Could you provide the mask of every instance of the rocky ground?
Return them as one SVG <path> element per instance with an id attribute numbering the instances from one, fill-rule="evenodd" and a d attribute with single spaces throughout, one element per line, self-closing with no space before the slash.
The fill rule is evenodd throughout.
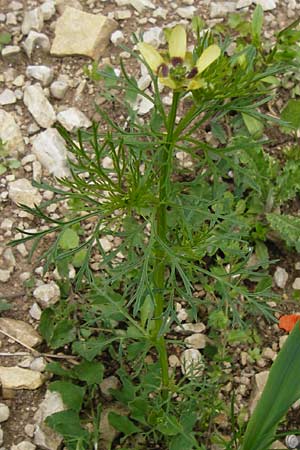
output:
<path id="1" fill-rule="evenodd" d="M 53 126 L 58 121 L 69 131 L 90 127 L 92 119 L 96 119 L 95 102 L 101 102 L 94 84 L 86 77 L 84 67 L 90 65 L 93 59 L 99 60 L 100 66 L 109 63 L 117 67 L 120 53 L 125 60 L 131 56 L 117 46 L 121 43 L 130 45 L 131 32 L 144 32 L 144 40 L 156 46 L 163 41 L 162 27 L 180 22 L 187 23 L 195 15 L 203 16 L 210 24 L 220 20 L 229 12 L 247 8 L 252 4 L 251 0 L 226 1 L 194 0 L 171 1 L 163 0 L 0 0 L 0 32 L 8 32 L 12 37 L 12 41 L 2 47 L 0 65 L 0 139 L 7 144 L 0 151 L 0 200 L 2 204 L 0 223 L 0 253 L 1 257 L 0 276 L 0 296 L 13 306 L 0 317 L 0 381 L 2 385 L 2 399 L 0 405 L 0 450 L 32 450 L 42 448 L 57 450 L 62 442 L 53 434 L 49 436 L 42 425 L 45 416 L 63 408 L 59 395 L 46 393 L 47 377 L 44 372 L 46 362 L 54 359 L 42 352 L 41 339 L 36 330 L 43 308 L 56 302 L 59 296 L 59 290 L 53 274 L 42 275 L 43 266 L 31 266 L 28 260 L 28 249 L 23 243 L 12 249 L 5 246 L 8 241 L 20 237 L 15 228 L 34 230 L 37 226 L 32 216 L 17 207 L 18 202 L 30 206 L 52 198 L 53 192 L 38 190 L 31 185 L 32 180 L 41 181 L 52 175 L 63 176 L 68 174 L 65 143 Z M 240 397 L 252 395 L 256 397 L 264 384 L 268 373 L 267 369 L 282 344 L 282 338 L 280 342 L 271 340 L 263 351 L 256 373 L 240 377 Z M 264 8 L 268 34 L 273 29 L 277 30 L 300 14 L 300 3 L 296 0 L 257 0 Z M 300 261 L 280 260 L 274 274 L 274 286 L 286 299 L 291 291 L 300 289 Z M 186 358 L 196 358 L 203 345 L 203 325 L 198 323 L 198 328 L 190 330 L 191 334 L 187 339 Z M 141 117 L 149 111 L 149 104 L 142 102 L 136 106 Z M 241 351 L 241 368 L 247 364 L 247 353 Z M 183 322 L 187 319 L 184 311 L 178 304 L 178 314 Z M 172 354 L 169 365 L 180 365 L 180 360 Z M 47 212 L 57 218 L 56 206 L 50 205 Z M 148 81 L 139 74 L 141 85 Z M 105 17 L 99 19 L 99 12 Z M 70 5 L 73 9 L 66 9 Z"/>

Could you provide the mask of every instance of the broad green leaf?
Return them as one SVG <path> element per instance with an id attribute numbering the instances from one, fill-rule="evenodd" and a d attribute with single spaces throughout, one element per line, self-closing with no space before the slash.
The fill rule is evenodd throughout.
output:
<path id="1" fill-rule="evenodd" d="M 94 384 L 99 384 L 103 381 L 104 368 L 103 364 L 96 362 L 85 361 L 74 367 L 73 371 L 74 375 L 76 375 L 79 380 L 84 381 L 89 385 Z"/>
<path id="2" fill-rule="evenodd" d="M 74 256 L 72 260 L 72 265 L 76 268 L 80 268 L 85 260 L 87 254 L 87 250 L 85 249 L 81 249 L 81 250 L 77 252 Z"/>
<path id="3" fill-rule="evenodd" d="M 150 296 L 151 295 L 147 295 L 141 307 L 140 311 L 141 319 L 141 324 L 144 328 L 148 320 L 152 318 L 153 314 L 154 308 L 153 302 Z"/>
<path id="4" fill-rule="evenodd" d="M 138 433 L 141 431 L 128 417 L 118 414 L 114 412 L 110 412 L 108 416 L 109 423 L 117 430 L 121 432 L 125 435 L 127 436 L 131 434 Z"/>
<path id="5" fill-rule="evenodd" d="M 10 33 L 6 32 L 1 32 L 0 35 L 0 45 L 6 45 L 10 43 L 12 38 Z"/>
<path id="6" fill-rule="evenodd" d="M 246 127 L 250 135 L 257 139 L 261 137 L 263 132 L 264 126 L 262 122 L 263 121 L 258 120 L 252 116 L 249 115 L 245 113 L 241 113 Z"/>
<path id="7" fill-rule="evenodd" d="M 169 450 L 193 450 L 195 447 L 195 440 L 193 440 L 191 436 L 183 435 L 176 435 L 171 439 Z"/>
<path id="8" fill-rule="evenodd" d="M 9 159 L 11 160 L 7 160 L 8 167 L 11 169 L 16 169 L 20 168 L 21 164 L 21 162 L 16 159 Z"/>
<path id="9" fill-rule="evenodd" d="M 285 107 L 281 113 L 281 119 L 287 122 L 289 122 L 290 126 L 295 129 L 299 129 L 300 127 L 300 100 L 298 100 L 290 99 Z"/>
<path id="10" fill-rule="evenodd" d="M 300 398 L 300 330 L 299 323 L 297 323 L 283 346 L 271 368 L 267 382 L 261 397 L 249 422 L 246 431 L 241 450 L 267 450 L 275 439 L 276 430 L 279 422 L 285 416 L 292 404 Z"/>
<path id="11" fill-rule="evenodd" d="M 4 299 L 0 299 L 0 313 L 4 311 L 6 311 L 12 308 L 12 305 L 9 303 Z"/>
<path id="12" fill-rule="evenodd" d="M 75 446 L 78 441 L 86 443 L 85 448 L 89 448 L 88 442 L 89 440 L 89 435 L 88 431 L 82 428 L 79 416 L 75 411 L 71 410 L 67 410 L 52 414 L 46 418 L 46 424 L 52 428 L 55 431 L 63 436 L 67 445 L 68 450 L 75 450 L 79 447 Z"/>
<path id="13" fill-rule="evenodd" d="M 75 340 L 76 334 L 76 330 L 72 321 L 65 319 L 60 321 L 55 325 L 53 329 L 53 333 L 49 342 L 50 346 L 55 349 L 60 347 L 71 342 Z"/>
<path id="14" fill-rule="evenodd" d="M 55 381 L 49 384 L 49 390 L 59 392 L 62 398 L 64 404 L 70 409 L 77 412 L 81 410 L 83 400 L 85 392 L 85 388 L 76 385 L 70 382 L 66 381 Z"/>
<path id="15" fill-rule="evenodd" d="M 156 428 L 164 435 L 167 436 L 174 436 L 181 432 L 182 432 L 182 428 L 175 416 L 172 416 L 168 414 L 165 414 L 162 421 L 158 424 Z"/>
<path id="16" fill-rule="evenodd" d="M 53 334 L 55 316 L 55 312 L 50 308 L 46 308 L 42 313 L 39 326 L 39 330 L 42 336 L 46 341 L 48 343 L 50 343 L 51 338 Z"/>
<path id="17" fill-rule="evenodd" d="M 70 370 L 63 369 L 59 363 L 57 362 L 50 362 L 52 363 L 48 363 L 46 367 L 46 371 L 62 377 L 71 377 L 72 375 L 72 371 Z"/>
<path id="18" fill-rule="evenodd" d="M 103 336 L 97 338 L 92 338 L 88 340 L 84 341 L 78 341 L 73 343 L 72 348 L 73 352 L 83 357 L 88 361 L 92 361 L 96 356 L 100 355 L 107 345 L 114 341 L 114 338 L 108 339 Z"/>
<path id="19" fill-rule="evenodd" d="M 7 170 L 7 167 L 4 165 L 0 163 L 0 175 L 4 174 Z"/>
<path id="20" fill-rule="evenodd" d="M 262 28 L 263 24 L 263 10 L 261 6 L 262 5 L 257 5 L 254 11 L 252 21 L 251 27 L 253 43 L 256 45 L 260 44 Z"/>
<path id="21" fill-rule="evenodd" d="M 64 250 L 70 250 L 77 247 L 79 244 L 79 237 L 77 233 L 73 230 L 70 228 L 68 228 L 63 231 L 59 241 L 59 246 Z"/>

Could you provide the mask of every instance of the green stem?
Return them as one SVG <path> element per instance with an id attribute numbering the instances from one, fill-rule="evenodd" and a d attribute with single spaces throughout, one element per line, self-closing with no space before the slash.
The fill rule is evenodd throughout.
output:
<path id="1" fill-rule="evenodd" d="M 156 232 L 161 241 L 166 241 L 167 235 L 167 208 L 170 190 L 170 177 L 172 172 L 173 150 L 174 144 L 173 137 L 177 110 L 180 94 L 174 91 L 172 104 L 168 118 L 168 124 L 166 144 L 161 148 L 160 163 L 159 192 L 159 205 L 156 214 Z M 163 315 L 165 307 L 164 289 L 165 287 L 165 272 L 166 266 L 164 250 L 158 245 L 155 252 L 156 262 L 153 275 L 155 290 L 155 322 L 154 337 L 155 343 L 159 356 L 162 376 L 163 398 L 167 399 L 168 393 L 169 380 L 168 369 L 168 357 L 165 339 L 161 332 L 163 324 Z"/>

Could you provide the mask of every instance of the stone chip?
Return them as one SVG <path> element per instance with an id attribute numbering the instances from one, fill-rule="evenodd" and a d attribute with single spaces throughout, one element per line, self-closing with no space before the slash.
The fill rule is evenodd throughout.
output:
<path id="1" fill-rule="evenodd" d="M 87 56 L 94 59 L 99 59 L 109 42 L 110 35 L 117 27 L 117 23 L 111 19 L 109 19 L 101 14 L 90 14 L 71 7 L 67 7 L 62 15 L 57 21 L 55 31 L 55 37 L 50 52 L 51 54 L 56 56 L 77 55 Z"/>
<path id="2" fill-rule="evenodd" d="M 14 337 L 30 347 L 34 347 L 38 345 L 42 342 L 42 339 L 38 332 L 29 324 L 19 320 L 8 318 L 0 318 L 0 329 Z"/>
<path id="3" fill-rule="evenodd" d="M 0 382 L 2 386 L 2 389 L 12 389 L 18 390 L 23 389 L 30 390 L 34 390 L 40 387 L 45 381 L 45 377 L 39 372 L 34 371 L 17 367 L 8 367 L 0 366 Z"/>

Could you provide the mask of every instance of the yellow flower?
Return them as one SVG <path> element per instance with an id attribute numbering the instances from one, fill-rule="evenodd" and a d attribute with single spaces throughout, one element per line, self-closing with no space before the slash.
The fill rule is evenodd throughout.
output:
<path id="1" fill-rule="evenodd" d="M 161 53 L 149 44 L 143 42 L 138 44 L 138 48 L 141 54 L 154 73 L 158 76 L 160 83 L 174 90 L 183 89 L 192 90 L 202 88 L 206 86 L 205 81 L 198 76 L 217 59 L 218 59 L 221 53 L 220 47 L 214 44 L 206 48 L 195 63 L 193 65 L 191 53 L 187 52 L 187 38 L 185 28 L 181 25 L 176 25 L 171 31 L 168 38 L 168 52 Z"/>

